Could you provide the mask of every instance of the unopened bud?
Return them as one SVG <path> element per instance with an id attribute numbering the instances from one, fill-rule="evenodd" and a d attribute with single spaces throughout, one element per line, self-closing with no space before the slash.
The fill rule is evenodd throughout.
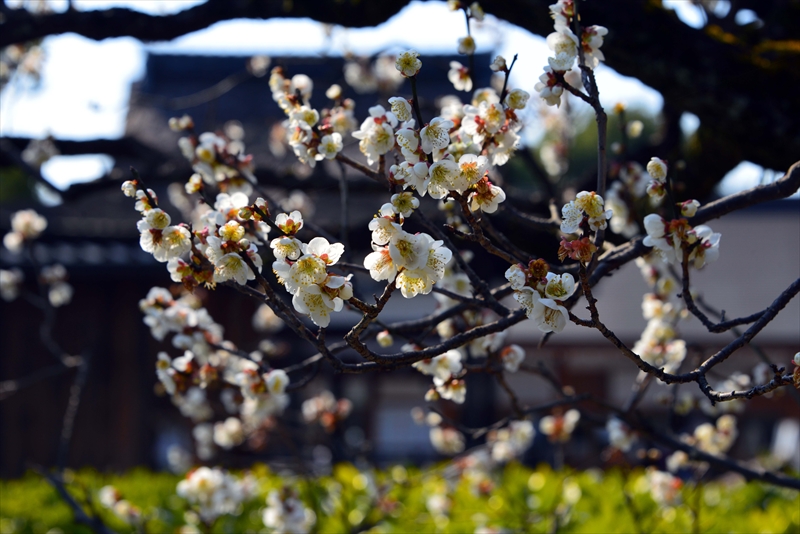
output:
<path id="1" fill-rule="evenodd" d="M 641 134 L 644 128 L 643 122 L 639 120 L 634 120 L 627 124 L 626 129 L 627 135 L 631 138 L 638 138 Z"/>
<path id="2" fill-rule="evenodd" d="M 685 217 L 694 217 L 700 204 L 697 200 L 692 199 L 678 204 L 681 210 L 681 214 Z"/>
<path id="3" fill-rule="evenodd" d="M 241 219 L 248 220 L 252 218 L 253 214 L 253 212 L 251 208 L 246 206 L 239 209 L 238 215 Z"/>
<path id="4" fill-rule="evenodd" d="M 337 84 L 333 84 L 327 89 L 326 93 L 326 97 L 332 100 L 337 100 L 341 98 L 342 94 L 342 87 Z"/>
<path id="5" fill-rule="evenodd" d="M 432 402 L 436 401 L 440 399 L 440 395 L 433 387 L 426 392 L 425 396 L 425 400 L 428 402 Z"/>
<path id="6" fill-rule="evenodd" d="M 646 191 L 649 196 L 658 199 L 662 198 L 666 193 L 663 183 L 657 180 L 651 180 L 648 185 Z"/>
<path id="7" fill-rule="evenodd" d="M 121 187 L 122 192 L 125 196 L 133 198 L 136 196 L 136 192 L 137 188 L 135 183 L 129 180 L 124 182 Z"/>
<path id="8" fill-rule="evenodd" d="M 389 330 L 384 330 L 377 335 L 376 338 L 380 346 L 386 348 L 391 346 L 394 342 L 392 335 L 387 331 Z"/>
<path id="9" fill-rule="evenodd" d="M 794 365 L 800 367 L 800 352 L 799 352 L 795 354 L 793 360 Z"/>
<path id="10" fill-rule="evenodd" d="M 656 157 L 652 157 L 650 161 L 647 165 L 647 171 L 654 180 L 660 181 L 664 181 L 667 175 L 668 169 L 666 162 Z"/>
<path id="11" fill-rule="evenodd" d="M 244 238 L 244 239 L 239 240 L 237 244 L 243 250 L 248 250 L 250 246 L 250 242 L 248 239 Z"/>
<path id="12" fill-rule="evenodd" d="M 490 65 L 490 69 L 495 72 L 505 72 L 507 69 L 506 59 L 502 56 L 497 56 L 494 60 Z"/>

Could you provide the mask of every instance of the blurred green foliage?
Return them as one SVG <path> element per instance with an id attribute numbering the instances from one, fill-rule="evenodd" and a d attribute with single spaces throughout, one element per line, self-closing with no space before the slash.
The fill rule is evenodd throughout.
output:
<path id="1" fill-rule="evenodd" d="M 314 532 L 372 532 L 376 533 L 437 532 L 518 532 L 728 532 L 795 533 L 800 531 L 800 496 L 798 492 L 756 483 L 745 483 L 739 479 L 683 484 L 678 500 L 671 505 L 659 504 L 652 498 L 644 470 L 623 470 L 553 471 L 545 465 L 534 470 L 514 463 L 486 478 L 471 476 L 452 463 L 424 470 L 399 466 L 378 471 L 364 471 L 348 464 L 335 465 L 331 474 L 311 479 L 285 473 L 279 474 L 260 464 L 250 471 L 261 480 L 260 496 L 243 507 L 237 516 L 221 516 L 210 529 L 215 533 L 267 532 L 261 520 L 267 492 L 288 485 L 294 487 L 317 516 Z M 190 506 L 174 493 L 179 476 L 138 469 L 122 475 L 104 474 L 88 469 L 67 473 L 68 488 L 79 502 L 89 502 L 111 528 L 120 532 L 135 531 L 97 503 L 97 491 L 109 483 L 145 514 L 145 532 L 176 532 L 185 524 Z M 41 476 L 31 473 L 18 480 L 0 481 L 0 533 L 86 533 L 88 528 L 75 524 L 70 510 Z"/>

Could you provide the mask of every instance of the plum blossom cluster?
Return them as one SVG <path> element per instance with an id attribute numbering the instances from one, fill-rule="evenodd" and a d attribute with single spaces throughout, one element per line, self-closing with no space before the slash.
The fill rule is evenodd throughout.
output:
<path id="1" fill-rule="evenodd" d="M 178 145 L 182 154 L 190 163 L 195 172 L 186 185 L 187 193 L 197 193 L 206 186 L 213 186 L 220 191 L 231 194 L 241 192 L 247 195 L 253 193 L 252 184 L 257 183 L 253 171 L 253 156 L 245 154 L 244 132 L 239 124 L 229 123 L 224 132 L 205 132 L 199 135 L 194 132 L 194 121 L 189 115 L 169 119 L 169 126 L 173 131 L 186 134 L 178 139 Z"/>
<path id="2" fill-rule="evenodd" d="M 277 534 L 306 534 L 316 522 L 316 516 L 312 510 L 304 506 L 296 492 L 291 488 L 285 487 L 279 490 L 271 490 L 266 499 L 267 506 L 263 512 L 263 524 Z"/>
<path id="3" fill-rule="evenodd" d="M 540 421 L 540 431 L 552 442 L 559 442 L 563 443 L 569 441 L 580 419 L 580 412 L 574 409 L 570 409 L 565 413 L 557 413 L 543 417 Z"/>
<path id="4" fill-rule="evenodd" d="M 141 510 L 127 500 L 123 498 L 122 494 L 114 487 L 110 485 L 106 485 L 98 491 L 97 498 L 101 506 L 112 511 L 119 519 L 130 525 L 140 527 L 143 518 Z"/>
<path id="5" fill-rule="evenodd" d="M 60 307 L 70 303 L 74 292 L 73 287 L 67 282 L 68 278 L 68 274 L 65 267 L 60 264 L 56 264 L 42 268 L 39 277 L 40 282 L 47 288 L 47 294 L 50 305 L 54 307 Z"/>
<path id="6" fill-rule="evenodd" d="M 507 426 L 490 432 L 487 436 L 487 444 L 489 448 L 492 460 L 499 463 L 503 463 L 522 456 L 531 445 L 536 433 L 533 423 L 527 420 L 511 421 Z"/>
<path id="7" fill-rule="evenodd" d="M 17 211 L 12 215 L 11 222 L 12 231 L 6 234 L 3 238 L 3 245 L 11 252 L 17 254 L 21 253 L 25 243 L 33 241 L 40 236 L 47 226 L 47 220 L 32 209 Z"/>
<path id="8" fill-rule="evenodd" d="M 144 321 L 150 328 L 155 339 L 162 340 L 172 333 L 172 345 L 185 351 L 181 356 L 172 358 L 165 352 L 159 353 L 156 365 L 156 375 L 162 387 L 182 413 L 196 424 L 194 431 L 198 457 L 202 459 L 212 458 L 217 447 L 228 449 L 242 444 L 247 436 L 267 425 L 272 417 L 281 414 L 289 402 L 286 387 L 289 383 L 289 376 L 282 370 L 276 368 L 264 373 L 256 362 L 234 353 L 235 347 L 223 339 L 223 328 L 215 322 L 193 294 L 187 294 L 175 299 L 165 288 L 152 288 L 145 299 L 139 302 L 145 317 Z M 214 424 L 207 422 L 215 416 L 209 395 L 216 392 L 229 417 Z"/>
<path id="9" fill-rule="evenodd" d="M 647 192 L 648 186 L 647 174 L 644 168 L 637 162 L 628 162 L 613 168 L 619 179 L 612 182 L 606 194 L 606 207 L 613 212 L 609 224 L 612 231 L 627 238 L 631 238 L 639 233 L 639 222 L 634 215 L 637 211 L 637 207 L 656 207 L 660 204 L 663 197 L 657 196 L 648 196 Z M 648 202 L 643 206 L 641 200 L 649 197 Z"/>
<path id="10" fill-rule="evenodd" d="M 650 214 L 644 218 L 644 225 L 647 235 L 643 241 L 646 246 L 653 248 L 664 262 L 674 265 L 682 265 L 685 250 L 688 255 L 688 262 L 698 269 L 716 260 L 719 256 L 719 245 L 721 234 L 715 233 L 708 225 L 690 226 L 685 218 L 667 220 L 656 214 Z"/>
<path id="11" fill-rule="evenodd" d="M 235 477 L 223 469 L 203 466 L 189 472 L 177 485 L 177 494 L 188 501 L 197 512 L 204 523 L 211 524 L 219 517 L 226 514 L 236 514 L 240 505 L 255 498 L 258 490 L 257 483 L 254 477 L 247 475 L 241 478 Z"/>
<path id="12" fill-rule="evenodd" d="M 623 452 L 628 452 L 632 447 L 636 440 L 636 436 L 626 424 L 620 420 L 612 416 L 607 422 L 606 429 L 610 446 L 615 448 Z"/>
<path id="13" fill-rule="evenodd" d="M 350 99 L 342 99 L 342 91 L 340 86 L 332 86 L 325 94 L 335 103 L 331 108 L 320 111 L 311 107 L 309 103 L 313 89 L 313 81 L 304 74 L 295 75 L 290 79 L 285 78 L 283 67 L 274 67 L 269 82 L 274 102 L 278 104 L 288 117 L 284 124 L 287 134 L 287 141 L 300 161 L 314 167 L 317 161 L 334 159 L 343 148 L 343 136 L 353 131 L 355 124 L 353 113 L 356 104 Z"/>
<path id="14" fill-rule="evenodd" d="M 435 357 L 421 360 L 413 364 L 413 367 L 423 374 L 433 377 L 434 388 L 426 394 L 426 400 L 436 400 L 440 398 L 461 404 L 466 400 L 466 385 L 464 380 L 460 378 L 463 367 L 461 360 L 463 355 L 457 350 L 453 349 Z"/>
<path id="15" fill-rule="evenodd" d="M 274 239 L 270 244 L 276 259 L 272 266 L 279 283 L 293 296 L 292 301 L 295 310 L 310 317 L 316 326 L 325 327 L 329 325 L 332 311 L 341 311 L 344 301 L 353 297 L 353 288 L 350 278 L 329 273 L 327 269 L 339 261 L 344 251 L 344 246 L 340 243 L 329 243 L 325 238 L 317 237 L 305 244 L 293 236 L 303 225 L 302 216 L 298 210 L 289 214 L 281 213 L 276 218 L 276 225 L 284 232 L 285 236 Z"/>
<path id="16" fill-rule="evenodd" d="M 372 232 L 372 252 L 364 259 L 364 267 L 368 269 L 372 278 L 377 281 L 385 280 L 395 283 L 405 298 L 412 298 L 418 295 L 430 293 L 434 285 L 444 277 L 446 266 L 452 257 L 452 252 L 444 246 L 442 240 L 435 240 L 427 233 L 410 234 L 402 229 L 404 217 L 412 212 L 420 202 L 409 193 L 400 193 L 392 197 L 392 202 L 385 204 L 369 224 L 369 228 Z"/>
<path id="17" fill-rule="evenodd" d="M 303 418 L 308 423 L 318 422 L 328 434 L 334 432 L 341 422 L 348 417 L 352 409 L 352 402 L 348 399 L 341 398 L 337 400 L 331 392 L 326 390 L 318 395 L 303 402 L 302 407 Z"/>
<path id="18" fill-rule="evenodd" d="M 612 214 L 611 210 L 606 209 L 603 198 L 595 192 L 582 191 L 576 195 L 575 199 L 566 204 L 562 208 L 562 214 L 561 231 L 567 234 L 573 234 L 578 232 L 584 223 L 587 223 L 590 230 L 595 232 L 607 228 L 607 220 L 611 218 Z"/>
<path id="19" fill-rule="evenodd" d="M 646 168 L 651 180 L 647 185 L 646 191 L 649 196 L 659 202 L 666 194 L 666 185 L 668 173 L 668 164 L 663 160 L 653 156 L 648 163 Z"/>
<path id="20" fill-rule="evenodd" d="M 20 269 L 16 268 L 11 270 L 0 269 L 0 298 L 9 303 L 18 297 L 24 282 L 24 274 Z"/>
<path id="21" fill-rule="evenodd" d="M 252 267 L 261 272 L 262 262 L 256 244 L 267 237 L 269 228 L 265 220 L 268 216 L 268 209 L 265 201 L 260 197 L 250 206 L 247 194 L 241 192 L 218 194 L 212 209 L 208 208 L 199 216 L 198 224 L 202 229 L 191 232 L 186 224 L 172 225 L 171 216 L 157 206 L 158 200 L 154 191 L 140 189 L 138 180 L 123 182 L 122 191 L 127 196 L 137 198 L 136 209 L 142 213 L 142 219 L 136 224 L 140 234 L 140 245 L 143 250 L 152 254 L 157 261 L 166 263 L 173 281 L 182 283 L 189 291 L 201 284 L 213 288 L 215 284 L 232 280 L 242 285 L 256 277 Z"/>
<path id="22" fill-rule="evenodd" d="M 576 198 L 562 207 L 562 214 L 561 231 L 567 234 L 575 234 L 580 230 L 584 230 L 584 237 L 569 241 L 563 236 L 558 251 L 559 258 L 563 261 L 568 257 L 585 264 L 589 262 L 597 249 L 588 236 L 589 231 L 597 232 L 607 227 L 607 222 L 613 215 L 612 210 L 606 209 L 603 198 L 595 192 L 583 191 L 577 194 Z"/>
<path id="23" fill-rule="evenodd" d="M 396 57 L 381 55 L 372 61 L 366 57 L 352 57 L 345 62 L 343 73 L 345 81 L 356 93 L 361 94 L 378 92 L 382 94 L 395 92 L 403 82 L 404 78 L 396 68 Z M 334 100 L 336 93 L 330 94 L 325 95 Z"/>
<path id="24" fill-rule="evenodd" d="M 47 226 L 47 220 L 33 210 L 23 210 L 14 213 L 11 218 L 12 231 L 4 235 L 3 244 L 12 254 L 20 254 L 25 244 L 29 243 L 38 238 Z M 59 307 L 70 303 L 73 295 L 73 287 L 67 282 L 68 274 L 65 267 L 59 263 L 41 268 L 38 278 L 40 285 L 45 289 L 50 306 Z M 8 270 L 0 270 L 0 298 L 6 301 L 12 301 L 16 299 L 21 291 L 24 280 L 24 273 L 19 269 L 12 269 Z"/>
<path id="25" fill-rule="evenodd" d="M 644 294 L 642 306 L 643 316 L 648 322 L 642 334 L 633 347 L 633 351 L 649 364 L 663 368 L 668 372 L 675 372 L 686 356 L 686 342 L 678 337 L 677 324 L 680 319 L 687 316 L 682 300 L 677 299 L 675 295 L 678 284 L 671 274 L 656 257 L 651 254 L 636 260 L 645 281 L 651 286 L 652 292 Z"/>
<path id="26" fill-rule="evenodd" d="M 722 456 L 731 448 L 738 435 L 736 419 L 733 415 L 726 414 L 719 417 L 715 423 L 706 422 L 697 426 L 692 434 L 684 434 L 680 436 L 681 441 L 711 455 Z M 687 453 L 681 450 L 677 450 L 667 457 L 665 462 L 667 470 L 671 473 L 684 473 L 688 472 L 705 473 L 708 469 L 708 463 L 691 459 Z"/>
<path id="27" fill-rule="evenodd" d="M 457 99 L 443 99 L 443 106 L 439 114 L 442 120 L 452 122 L 449 133 L 450 139 L 442 153 L 450 154 L 460 166 L 467 162 L 471 165 L 465 170 L 470 185 L 475 184 L 489 168 L 483 160 L 460 160 L 463 155 L 486 156 L 490 165 L 499 166 L 504 165 L 518 145 L 520 139 L 518 133 L 523 126 L 516 112 L 526 108 L 529 97 L 528 93 L 520 89 L 512 89 L 501 103 L 501 97 L 493 88 L 477 88 L 469 104 L 463 104 Z M 434 160 L 439 160 L 439 154 L 433 152 Z"/>
<path id="28" fill-rule="evenodd" d="M 561 96 L 564 90 L 564 75 L 572 69 L 581 50 L 583 57 L 583 65 L 591 69 L 596 68 L 605 58 L 600 48 L 608 31 L 605 27 L 595 25 L 582 28 L 580 38 L 576 36 L 572 29 L 573 20 L 575 16 L 575 0 L 561 0 L 549 7 L 554 21 L 554 32 L 549 35 L 546 40 L 548 47 L 554 52 L 554 57 L 548 57 L 548 66 L 544 66 L 544 73 L 540 77 L 535 89 L 547 104 L 553 106 L 559 106 Z"/>
<path id="29" fill-rule="evenodd" d="M 465 438 L 463 434 L 455 428 L 443 422 L 443 418 L 439 413 L 431 411 L 426 414 L 421 407 L 416 407 L 411 410 L 411 417 L 417 425 L 422 425 L 430 427 L 429 436 L 432 445 L 437 452 L 442 455 L 451 456 L 458 454 L 464 451 L 465 447 Z"/>
<path id="30" fill-rule="evenodd" d="M 549 267 L 544 260 L 538 259 L 530 262 L 527 267 L 520 264 L 513 265 L 506 271 L 505 276 L 514 291 L 513 297 L 525 309 L 527 317 L 533 320 L 542 332 L 562 332 L 570 315 L 562 303 L 576 291 L 576 285 L 573 276 L 568 273 L 558 275 L 549 271 Z"/>

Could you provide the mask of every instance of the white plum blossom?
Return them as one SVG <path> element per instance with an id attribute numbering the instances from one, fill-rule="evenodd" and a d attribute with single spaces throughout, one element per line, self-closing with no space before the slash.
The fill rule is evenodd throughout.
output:
<path id="1" fill-rule="evenodd" d="M 506 462 L 521 456 L 531 445 L 535 436 L 536 432 L 532 422 L 527 420 L 511 421 L 508 426 L 492 432 L 487 438 L 487 443 L 491 449 L 491 455 L 493 460 L 499 462 Z"/>
<path id="2" fill-rule="evenodd" d="M 494 72 L 504 72 L 507 68 L 506 60 L 503 56 L 497 55 L 490 65 L 490 69 Z"/>
<path id="3" fill-rule="evenodd" d="M 421 360 L 413 364 L 413 367 L 423 374 L 432 376 L 440 379 L 444 381 L 448 380 L 459 373 L 462 369 L 461 354 L 458 350 L 452 349 L 438 356 L 428 359 Z"/>
<path id="4" fill-rule="evenodd" d="M 505 103 L 510 109 L 520 110 L 525 108 L 528 101 L 530 97 L 529 93 L 521 89 L 512 89 L 508 94 L 505 99 Z"/>
<path id="5" fill-rule="evenodd" d="M 381 347 L 387 348 L 393 345 L 394 341 L 393 337 L 388 330 L 380 331 L 376 336 L 376 340 Z"/>
<path id="6" fill-rule="evenodd" d="M 275 261 L 273 264 L 273 270 L 279 278 L 279 282 L 282 283 L 290 294 L 294 295 L 300 288 L 322 283 L 327 278 L 326 264 L 324 261 L 313 254 L 306 254 L 290 265 L 283 261 Z"/>
<path id="7" fill-rule="evenodd" d="M 601 61 L 605 60 L 603 52 L 599 49 L 603 43 L 603 38 L 608 32 L 607 28 L 596 25 L 583 28 L 583 33 L 581 39 L 581 43 L 584 53 L 584 59 L 587 66 L 593 69 L 597 67 Z"/>
<path id="8" fill-rule="evenodd" d="M 546 39 L 546 44 L 555 54 L 555 58 L 549 58 L 549 63 L 553 70 L 565 72 L 571 69 L 575 60 L 578 56 L 578 39 L 568 27 L 563 30 L 550 33 Z"/>
<path id="9" fill-rule="evenodd" d="M 11 223 L 12 231 L 19 233 L 26 240 L 36 239 L 47 227 L 47 221 L 44 217 L 39 215 L 35 210 L 29 209 L 15 212 L 11 219 Z"/>
<path id="10" fill-rule="evenodd" d="M 565 233 L 577 233 L 584 216 L 582 211 L 572 202 L 569 202 L 562 207 L 562 214 L 561 231 Z"/>
<path id="11" fill-rule="evenodd" d="M 245 436 L 241 420 L 235 417 L 229 417 L 223 422 L 218 422 L 214 425 L 213 436 L 213 440 L 215 444 L 224 449 L 230 449 L 244 442 Z"/>
<path id="12" fill-rule="evenodd" d="M 342 151 L 343 145 L 341 133 L 335 132 L 331 133 L 331 134 L 323 136 L 317 149 L 320 155 L 327 159 L 334 159 L 338 153 Z"/>
<path id="13" fill-rule="evenodd" d="M 435 426 L 430 429 L 429 435 L 431 443 L 436 451 L 444 455 L 454 455 L 463 452 L 465 447 L 465 442 L 463 434 L 454 428 L 448 427 Z"/>
<path id="14" fill-rule="evenodd" d="M 209 245 L 206 250 L 206 255 L 210 261 L 214 264 L 214 273 L 213 278 L 216 283 L 224 282 L 232 279 L 241 285 L 245 285 L 247 281 L 255 279 L 255 275 L 242 257 L 236 252 L 228 252 L 222 247 L 227 244 L 220 239 L 214 236 L 210 236 L 206 239 Z M 260 257 L 255 252 L 255 245 L 251 244 L 247 252 L 248 257 L 253 260 L 256 267 L 260 268 Z"/>
<path id="15" fill-rule="evenodd" d="M 419 200 L 410 192 L 404 192 L 402 193 L 396 194 L 391 197 L 391 204 L 394 210 L 394 212 L 404 217 L 408 217 L 414 212 L 412 211 L 419 207 Z M 376 241 L 376 243 L 381 244 Z"/>
<path id="16" fill-rule="evenodd" d="M 448 79 L 453 85 L 456 90 L 461 91 L 471 91 L 473 86 L 472 78 L 468 68 L 456 61 L 450 61 L 450 69 L 448 72 Z"/>
<path id="17" fill-rule="evenodd" d="M 508 372 L 515 373 L 519 368 L 519 366 L 525 358 L 525 352 L 523 348 L 515 344 L 511 344 L 501 351 L 499 356 L 504 368 Z"/>
<path id="18" fill-rule="evenodd" d="M 563 415 L 559 414 L 550 416 L 543 417 L 540 421 L 540 429 L 543 434 L 547 435 L 550 440 L 554 442 L 565 442 L 569 440 L 580 418 L 580 412 L 574 409 L 570 409 Z"/>
<path id="19" fill-rule="evenodd" d="M 412 106 L 407 99 L 400 97 L 393 97 L 388 99 L 392 113 L 396 116 L 398 120 L 403 122 L 411 120 L 412 116 Z"/>
<path id="20" fill-rule="evenodd" d="M 364 266 L 368 269 L 373 280 L 379 281 L 386 280 L 390 282 L 394 281 L 397 274 L 397 266 L 393 261 L 390 253 L 388 247 L 381 247 L 372 244 L 373 252 L 367 255 L 364 261 Z"/>
<path id="21" fill-rule="evenodd" d="M 274 369 L 264 376 L 267 388 L 267 389 L 271 395 L 280 395 L 284 394 L 290 381 L 287 373 L 281 369 Z"/>
<path id="22" fill-rule="evenodd" d="M 505 273 L 505 278 L 511 283 L 511 288 L 515 290 L 519 290 L 523 288 L 526 282 L 526 276 L 522 268 L 519 264 L 513 264 Z"/>
<path id="23" fill-rule="evenodd" d="M 169 215 L 157 208 L 148 211 L 144 218 L 136 224 L 140 232 L 140 246 L 144 251 L 152 254 L 157 261 L 166 262 L 172 258 L 176 258 L 188 252 L 192 246 L 192 238 L 188 228 L 181 226 L 168 226 L 170 221 Z"/>
<path id="24" fill-rule="evenodd" d="M 474 54 L 476 49 L 476 44 L 472 36 L 469 35 L 458 39 L 458 54 L 469 55 Z"/>
<path id="25" fill-rule="evenodd" d="M 422 149 L 427 155 L 436 150 L 446 149 L 450 142 L 449 130 L 454 127 L 454 122 L 440 117 L 435 117 L 428 125 L 424 126 L 420 132 L 420 137 Z"/>
<path id="26" fill-rule="evenodd" d="M 694 217 L 700 204 L 697 200 L 692 199 L 678 204 L 681 210 L 681 214 L 685 217 L 689 218 Z"/>
<path id="27" fill-rule="evenodd" d="M 500 203 L 506 199 L 505 192 L 499 187 L 491 183 L 488 179 L 484 178 L 479 181 L 475 186 L 474 191 L 471 192 L 469 198 L 471 211 L 476 211 L 479 209 L 486 213 L 494 213 L 498 208 Z"/>
<path id="28" fill-rule="evenodd" d="M 611 417 L 606 424 L 606 428 L 609 438 L 610 445 L 624 452 L 629 451 L 635 441 L 635 436 L 627 426 L 621 420 Z"/>
<path id="29" fill-rule="evenodd" d="M 513 297 L 526 311 L 526 316 L 529 318 L 535 318 L 535 311 L 540 308 L 539 301 L 541 297 L 540 293 L 532 288 L 526 286 L 514 292 Z"/>
<path id="30" fill-rule="evenodd" d="M 395 146 L 395 137 L 393 128 L 397 126 L 397 119 L 393 113 L 387 112 L 381 105 L 369 108 L 370 116 L 361 125 L 360 129 L 352 133 L 352 136 L 360 140 L 359 145 L 360 150 L 367 158 L 368 164 L 372 165 L 378 160 L 379 156 L 387 153 Z"/>
<path id="31" fill-rule="evenodd" d="M 489 165 L 488 159 L 483 155 L 465 154 L 458 159 L 458 169 L 462 179 L 466 184 L 466 187 L 477 184 L 488 169 Z"/>
<path id="32" fill-rule="evenodd" d="M 547 273 L 547 281 L 544 289 L 546 298 L 558 300 L 565 300 L 572 296 L 576 289 L 576 285 L 573 277 L 570 273 L 565 273 L 561 275 L 557 275 L 554 273 Z"/>
<path id="33" fill-rule="evenodd" d="M 661 159 L 656 157 L 652 157 L 646 168 L 647 171 L 653 179 L 662 182 L 666 179 L 667 174 L 668 170 L 667 164 Z"/>
<path id="34" fill-rule="evenodd" d="M 534 308 L 533 312 L 530 317 L 536 322 L 539 329 L 544 332 L 560 332 L 566 327 L 568 316 L 568 310 L 556 300 L 549 298 L 540 298 Z"/>
<path id="35" fill-rule="evenodd" d="M 390 202 L 382 206 L 378 214 L 369 222 L 368 227 L 371 231 L 372 242 L 378 245 L 386 245 L 396 233 L 401 231 L 402 226 L 395 221 L 395 211 L 394 207 Z"/>
<path id="36" fill-rule="evenodd" d="M 714 233 L 711 228 L 705 225 L 699 225 L 689 232 L 689 238 L 690 244 L 694 243 L 698 240 L 701 242 L 693 248 L 689 256 L 689 261 L 694 263 L 695 268 L 700 269 L 706 264 L 715 261 L 719 256 L 719 242 L 721 237 L 721 233 Z"/>
<path id="37" fill-rule="evenodd" d="M 226 514 L 234 514 L 243 502 L 250 500 L 255 497 L 255 483 L 246 477 L 242 479 L 237 479 L 222 469 L 202 466 L 188 473 L 185 479 L 180 481 L 177 486 L 177 494 L 195 507 L 203 520 L 210 523 L 220 516 Z"/>
<path id="38" fill-rule="evenodd" d="M 435 376 L 433 380 L 436 392 L 442 399 L 449 400 L 457 404 L 462 404 L 465 402 L 466 394 L 466 385 L 464 380 L 456 379 L 451 379 L 447 381 L 443 381 Z"/>
<path id="39" fill-rule="evenodd" d="M 24 280 L 23 272 L 19 269 L 12 269 L 10 270 L 0 269 L 0 298 L 8 302 L 15 300 L 19 294 L 21 286 Z"/>
<path id="40" fill-rule="evenodd" d="M 401 149 L 403 156 L 408 164 L 413 165 L 420 162 L 420 157 L 419 149 L 420 142 L 419 133 L 412 127 L 406 123 L 406 127 L 398 130 L 396 136 L 396 140 Z"/>
<path id="41" fill-rule="evenodd" d="M 317 521 L 314 512 L 304 506 L 294 491 L 284 487 L 281 491 L 273 490 L 269 493 L 266 500 L 267 506 L 263 512 L 263 524 L 277 534 L 306 534 Z"/>
<path id="42" fill-rule="evenodd" d="M 429 193 L 432 198 L 441 199 L 447 196 L 451 190 L 458 190 L 462 193 L 468 186 L 465 179 L 461 179 L 462 176 L 458 165 L 454 160 L 452 156 L 448 154 L 445 158 L 441 159 L 429 167 L 428 171 L 428 175 L 421 188 L 418 189 L 421 195 Z"/>
<path id="43" fill-rule="evenodd" d="M 309 316 L 316 325 L 322 327 L 327 327 L 330 322 L 330 316 L 333 311 L 341 311 L 343 304 L 342 298 L 337 297 L 331 298 L 331 296 L 321 289 L 319 285 L 312 284 L 305 286 L 301 286 L 294 294 L 292 301 L 294 307 L 298 312 Z"/>
<path id="44" fill-rule="evenodd" d="M 298 259 L 302 254 L 302 242 L 295 238 L 285 236 L 274 239 L 269 243 L 277 260 L 283 261 L 287 259 L 292 260 Z"/>
<path id="45" fill-rule="evenodd" d="M 419 53 L 413 50 L 409 50 L 402 53 L 397 57 L 395 64 L 397 70 L 405 77 L 412 77 L 416 75 L 421 68 L 422 64 L 421 60 L 418 59 Z"/>
<path id="46" fill-rule="evenodd" d="M 324 261 L 325 265 L 332 265 L 338 262 L 344 251 L 344 246 L 340 243 L 329 243 L 324 237 L 315 237 L 307 244 L 303 246 L 303 252 L 306 254 L 312 254 Z"/>
<path id="47" fill-rule="evenodd" d="M 555 76 L 555 69 L 549 66 L 544 67 L 545 72 L 540 76 L 539 80 L 534 87 L 535 91 L 539 92 L 540 96 L 547 104 L 547 105 L 559 107 L 564 89 Z"/>

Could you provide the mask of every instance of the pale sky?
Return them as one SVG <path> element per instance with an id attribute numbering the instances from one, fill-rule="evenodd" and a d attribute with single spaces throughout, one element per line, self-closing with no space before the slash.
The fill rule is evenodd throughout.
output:
<path id="1" fill-rule="evenodd" d="M 465 34 L 464 16 L 448 10 L 445 3 L 413 3 L 384 24 L 376 28 L 346 29 L 335 26 L 327 37 L 323 25 L 307 19 L 256 21 L 243 19 L 222 22 L 171 41 L 145 45 L 132 38 L 115 38 L 98 42 L 72 34 L 48 37 L 44 41 L 46 59 L 40 87 L 34 89 L 11 83 L 0 96 L 0 136 L 53 137 L 68 139 L 113 138 L 123 135 L 131 84 L 143 77 L 147 52 L 215 55 L 341 55 L 348 51 L 358 54 L 370 54 L 380 51 L 399 52 L 412 47 L 424 54 L 453 54 L 459 38 Z M 516 53 L 520 55 L 511 78 L 512 85 L 531 92 L 550 54 L 542 38 L 488 15 L 485 22 L 473 30 L 479 53 L 501 54 L 509 60 Z M 663 103 L 661 95 L 637 80 L 621 76 L 602 65 L 596 70 L 603 106 L 610 107 L 619 102 L 657 112 Z M 42 167 L 43 174 L 59 187 L 100 176 L 114 163 L 109 156 L 87 156 L 55 157 Z M 75 8 L 83 10 L 122 6 L 157 14 L 173 13 L 197 4 L 201 0 L 74 0 Z M 762 175 L 762 168 L 751 164 L 742 164 L 725 180 L 725 193 L 752 186 Z M 676 9 L 683 20 L 694 27 L 703 23 L 699 12 L 687 2 L 666 0 L 665 5 Z M 66 0 L 50 0 L 50 4 L 56 12 L 66 8 Z M 691 116 L 685 123 L 691 125 Z"/>

